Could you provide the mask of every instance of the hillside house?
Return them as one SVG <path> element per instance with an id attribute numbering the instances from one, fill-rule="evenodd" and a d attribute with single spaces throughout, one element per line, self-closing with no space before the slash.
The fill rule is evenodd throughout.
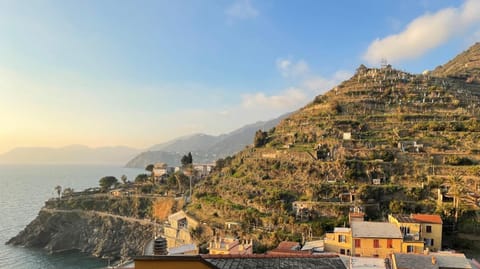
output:
<path id="1" fill-rule="evenodd" d="M 412 214 L 410 215 L 389 215 L 388 218 L 389 222 L 395 224 L 401 231 L 405 242 L 420 242 L 424 244 L 421 249 L 413 249 L 410 246 L 410 251 L 406 251 L 404 252 L 423 253 L 424 248 L 433 251 L 440 251 L 442 244 L 442 220 L 439 215 L 421 214 Z M 417 248 L 421 247 L 416 244 Z"/>
<path id="2" fill-rule="evenodd" d="M 177 247 L 183 245 L 191 244 L 195 243 L 190 233 L 191 230 L 196 228 L 200 225 L 199 222 L 188 215 L 182 210 L 168 216 L 168 222 L 164 227 L 164 234 L 167 241 L 167 247 L 172 248 Z"/>
<path id="3" fill-rule="evenodd" d="M 195 174 L 197 178 L 203 178 L 210 174 L 210 173 L 213 169 L 215 165 L 213 164 L 194 164 L 193 167 L 194 171 L 195 169 Z"/>
<path id="4" fill-rule="evenodd" d="M 325 239 L 325 251 L 338 253 L 346 255 L 365 257 L 373 257 L 386 258 L 393 253 L 402 252 L 407 252 L 407 245 L 404 243 L 402 234 L 400 230 L 395 224 L 384 222 L 375 222 L 355 221 L 351 223 L 351 228 L 335 228 L 333 233 L 327 233 Z M 419 242 L 415 244 L 408 242 L 408 244 L 423 250 L 423 242 Z"/>
<path id="5" fill-rule="evenodd" d="M 165 163 L 155 163 L 152 172 L 152 174 L 155 180 L 160 181 L 174 172 L 174 168 L 172 167 L 167 167 L 169 166 Z"/>

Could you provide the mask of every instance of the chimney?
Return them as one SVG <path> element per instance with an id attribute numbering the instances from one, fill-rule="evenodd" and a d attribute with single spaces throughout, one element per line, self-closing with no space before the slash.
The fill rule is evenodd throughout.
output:
<path id="1" fill-rule="evenodd" d="M 435 265 L 437 261 L 436 260 L 435 256 L 432 256 L 431 260 L 433 265 Z"/>

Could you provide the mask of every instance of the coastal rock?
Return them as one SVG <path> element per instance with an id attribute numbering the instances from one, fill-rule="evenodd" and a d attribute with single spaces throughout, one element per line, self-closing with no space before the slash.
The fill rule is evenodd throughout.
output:
<path id="1" fill-rule="evenodd" d="M 147 221 L 141 221 L 119 216 L 117 217 L 96 212 L 77 210 L 68 211 L 66 210 L 56 210 L 42 209 L 37 217 L 21 232 L 16 236 L 10 239 L 6 244 L 29 247 L 43 248 L 52 253 L 73 250 L 77 250 L 97 257 L 104 258 L 119 259 L 142 254 L 145 245 L 152 239 L 155 229 L 154 224 Z"/>

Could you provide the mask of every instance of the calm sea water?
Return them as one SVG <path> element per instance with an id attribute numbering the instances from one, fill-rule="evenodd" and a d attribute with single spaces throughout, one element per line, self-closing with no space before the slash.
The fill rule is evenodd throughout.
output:
<path id="1" fill-rule="evenodd" d="M 73 165 L 0 165 L 0 269 L 31 269 L 40 268 L 45 269 L 68 268 L 76 269 L 101 268 L 107 265 L 106 261 L 98 259 L 76 252 L 51 255 L 40 249 L 31 249 L 6 245 L 5 242 L 22 230 L 28 223 L 34 219 L 46 200 L 56 195 L 54 186 L 70 187 L 79 190 L 98 186 L 98 181 L 101 177 L 111 175 L 119 178 L 124 174 L 132 181 L 143 170 L 111 166 Z"/>

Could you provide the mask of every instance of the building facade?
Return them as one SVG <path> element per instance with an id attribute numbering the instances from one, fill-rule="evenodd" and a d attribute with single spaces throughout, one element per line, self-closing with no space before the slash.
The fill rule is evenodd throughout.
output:
<path id="1" fill-rule="evenodd" d="M 411 247 L 404 252 L 423 253 L 423 250 L 428 248 L 429 251 L 440 251 L 442 244 L 442 229 L 443 223 L 441 218 L 439 215 L 423 214 L 412 214 L 410 215 L 389 215 L 388 218 L 389 222 L 394 224 L 400 228 L 405 242 L 416 243 L 420 242 L 424 245 L 420 248 L 417 243 L 415 247 Z"/>

